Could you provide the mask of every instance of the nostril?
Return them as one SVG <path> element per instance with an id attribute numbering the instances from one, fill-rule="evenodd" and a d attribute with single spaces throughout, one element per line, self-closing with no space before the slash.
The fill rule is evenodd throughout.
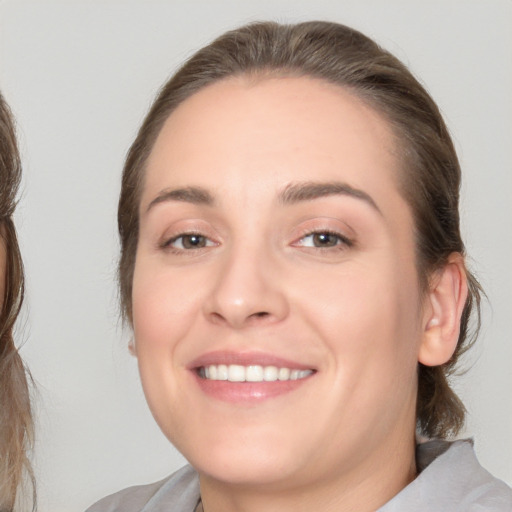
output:
<path id="1" fill-rule="evenodd" d="M 269 316 L 269 313 L 267 312 L 260 312 L 256 313 L 250 316 L 254 316 L 260 318 L 264 317 Z"/>
<path id="2" fill-rule="evenodd" d="M 216 322 L 221 322 L 225 321 L 224 317 L 220 314 L 216 312 L 212 312 L 211 315 L 212 319 Z"/>

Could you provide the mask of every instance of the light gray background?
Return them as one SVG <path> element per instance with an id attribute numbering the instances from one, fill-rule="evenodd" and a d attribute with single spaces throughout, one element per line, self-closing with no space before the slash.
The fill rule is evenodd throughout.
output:
<path id="1" fill-rule="evenodd" d="M 0 86 L 18 118 L 25 175 L 23 194 L 17 218 L 28 277 L 27 307 L 17 335 L 26 342 L 22 350 L 37 383 L 37 444 L 35 459 L 41 512 L 79 512 L 96 499 L 119 488 L 163 478 L 183 462 L 157 428 L 146 407 L 137 377 L 136 362 L 127 353 L 128 332 L 122 330 L 117 315 L 115 276 L 117 249 L 115 214 L 121 166 L 126 151 L 157 89 L 176 66 L 214 36 L 246 21 L 270 18 L 288 22 L 314 18 L 336 20 L 363 30 L 408 63 L 421 78 L 442 109 L 453 134 L 465 173 L 462 209 L 464 231 L 469 252 L 493 306 L 485 308 L 483 336 L 467 364 L 474 367 L 456 384 L 469 409 L 468 435 L 474 435 L 478 454 L 485 467 L 512 484 L 512 264 L 512 135 L 512 2 L 506 0 L 362 1 L 358 0 L 162 1 L 89 1 L 11 0 L 0 3 Z"/>

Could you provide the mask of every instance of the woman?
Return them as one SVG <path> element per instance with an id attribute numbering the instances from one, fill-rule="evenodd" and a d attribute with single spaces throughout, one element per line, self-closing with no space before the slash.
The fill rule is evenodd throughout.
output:
<path id="1" fill-rule="evenodd" d="M 23 300 L 24 284 L 23 267 L 12 217 L 16 204 L 16 197 L 21 175 L 21 165 L 15 137 L 14 126 L 10 110 L 0 94 L 0 511 L 12 511 L 21 498 L 19 491 L 26 474 L 34 483 L 27 451 L 32 444 L 33 431 L 28 383 L 26 371 L 13 339 L 13 328 Z"/>
<path id="2" fill-rule="evenodd" d="M 124 170 L 118 217 L 121 241 L 120 284 L 123 311 L 134 332 L 134 346 L 146 399 L 160 428 L 192 464 L 162 482 L 126 490 L 98 502 L 89 512 L 121 510 L 126 511 L 381 510 L 511 510 L 512 490 L 479 467 L 469 442 L 443 441 L 458 432 L 464 421 L 464 407 L 447 381 L 461 355 L 471 343 L 467 327 L 472 313 L 478 315 L 480 287 L 465 265 L 458 213 L 460 169 L 448 131 L 434 102 L 407 69 L 396 59 L 359 32 L 337 24 L 314 22 L 290 26 L 269 23 L 253 24 L 225 34 L 193 56 L 164 87 L 145 120 L 129 152 Z M 416 434 L 436 441 L 417 444 Z"/>

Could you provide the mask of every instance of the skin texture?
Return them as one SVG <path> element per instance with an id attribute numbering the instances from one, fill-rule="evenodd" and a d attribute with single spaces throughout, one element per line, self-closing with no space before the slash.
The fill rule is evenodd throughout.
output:
<path id="1" fill-rule="evenodd" d="M 136 354 L 147 401 L 162 430 L 199 472 L 205 511 L 256 510 L 376 510 L 415 477 L 414 440 L 418 361 L 427 356 L 433 365 L 452 354 L 455 340 L 441 337 L 441 329 L 457 335 L 456 321 L 464 294 L 462 264 L 456 259 L 436 277 L 432 292 L 422 297 L 418 283 L 411 212 L 397 187 L 400 168 L 393 134 L 382 117 L 344 89 L 309 78 L 246 79 L 237 77 L 209 86 L 182 103 L 165 123 L 148 161 L 140 209 L 140 231 L 133 285 L 133 323 Z M 233 403 L 204 393 L 190 364 L 212 350 L 237 354 L 264 353 L 290 360 L 316 372 L 293 391 L 266 399 Z M 343 184 L 360 195 L 340 193 L 288 202 L 282 200 L 283 192 L 304 183 Z M 199 187 L 211 196 L 209 204 L 190 197 L 166 195 L 170 190 Z M 186 249 L 184 233 L 200 234 L 204 247 Z M 331 233 L 332 246 L 317 247 L 313 233 Z"/>

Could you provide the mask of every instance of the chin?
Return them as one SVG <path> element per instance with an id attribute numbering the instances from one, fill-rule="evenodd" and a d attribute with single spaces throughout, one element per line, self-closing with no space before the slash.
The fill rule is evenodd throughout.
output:
<path id="1" fill-rule="evenodd" d="M 289 480 L 296 472 L 291 469 L 296 465 L 286 457 L 277 457 L 273 454 L 248 454 L 243 450 L 239 450 L 240 453 L 233 455 L 233 457 L 225 457 L 215 460 L 209 459 L 208 461 L 204 456 L 191 463 L 201 476 L 206 476 L 211 479 L 231 485 L 247 486 L 254 487 L 263 486 L 267 487 L 272 486 L 277 486 Z"/>
<path id="2" fill-rule="evenodd" d="M 227 429 L 223 432 L 215 433 L 211 431 L 198 443 L 182 445 L 175 440 L 175 445 L 199 473 L 215 480 L 236 485 L 248 485 L 253 486 L 275 484 L 307 468 L 307 459 L 293 446 L 297 446 L 290 437 L 272 426 L 271 432 L 259 432 L 255 429 L 242 429 L 237 432 L 232 429 Z"/>

